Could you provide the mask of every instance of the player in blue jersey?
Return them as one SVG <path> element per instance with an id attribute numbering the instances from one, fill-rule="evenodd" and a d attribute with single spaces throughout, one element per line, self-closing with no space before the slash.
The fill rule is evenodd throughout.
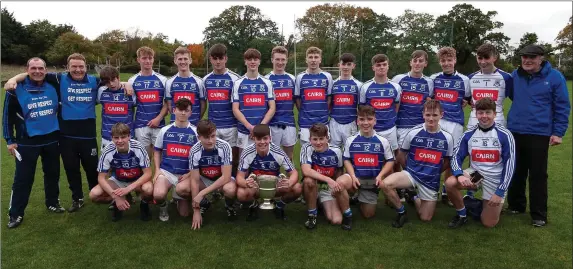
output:
<path id="1" fill-rule="evenodd" d="M 231 175 L 232 163 L 232 152 L 229 144 L 216 136 L 216 126 L 211 120 L 200 120 L 197 126 L 197 131 L 199 142 L 194 145 L 191 149 L 189 157 L 189 172 L 181 183 L 177 184 L 176 191 L 181 196 L 187 198 L 192 197 L 193 212 L 192 229 L 201 229 L 204 210 L 210 206 L 210 202 L 205 198 L 208 194 L 221 189 L 225 197 L 225 207 L 227 211 L 227 216 L 230 221 L 236 219 L 236 212 L 233 205 L 236 192 L 236 185 L 234 179 Z"/>
<path id="2" fill-rule="evenodd" d="M 331 109 L 329 125 L 330 135 L 330 143 L 342 149 L 347 138 L 357 133 L 356 116 L 356 111 L 359 98 L 359 94 L 362 83 L 352 76 L 352 72 L 356 66 L 355 61 L 355 56 L 350 53 L 345 53 L 341 55 L 339 63 L 340 77 L 336 79 L 333 83 L 331 104 L 330 105 Z"/>
<path id="3" fill-rule="evenodd" d="M 247 221 L 251 221 L 258 218 L 258 203 L 257 199 L 259 190 L 256 181 L 250 176 L 268 175 L 279 176 L 281 167 L 284 169 L 288 176 L 285 180 L 280 181 L 280 185 L 276 188 L 276 197 L 280 197 L 279 201 L 275 201 L 275 206 L 274 213 L 276 218 L 286 220 L 286 216 L 284 210 L 287 204 L 299 197 L 302 191 L 302 187 L 298 180 L 298 173 L 291 161 L 281 148 L 271 142 L 270 131 L 270 126 L 263 124 L 258 124 L 253 129 L 253 135 L 256 142 L 244 149 L 240 158 L 239 169 L 236 180 L 237 186 L 237 199 L 241 202 L 250 203 Z"/>
<path id="4" fill-rule="evenodd" d="M 155 52 L 151 48 L 144 46 L 137 49 L 137 60 L 141 68 L 140 72 L 131 77 L 128 81 L 132 86 L 137 100 L 136 111 L 134 125 L 134 131 L 135 137 L 148 151 L 150 158 L 153 158 L 153 144 L 157 138 L 160 130 L 165 124 L 164 117 L 168 114 L 167 105 L 164 99 L 165 93 L 166 77 L 153 71 L 153 65 Z"/>
<path id="5" fill-rule="evenodd" d="M 142 220 L 147 221 L 151 219 L 151 213 L 148 202 L 152 200 L 153 186 L 151 180 L 153 171 L 150 166 L 150 161 L 145 148 L 136 140 L 131 139 L 130 130 L 129 126 L 121 122 L 117 122 L 111 129 L 112 144 L 111 142 L 103 149 L 99 160 L 98 171 L 98 185 L 91 190 L 89 195 L 92 202 L 105 203 L 113 201 L 114 209 L 112 213 L 112 221 L 117 221 L 121 219 L 124 211 L 128 210 L 131 206 L 129 200 L 125 197 L 132 191 L 141 194 L 140 212 Z"/>
<path id="6" fill-rule="evenodd" d="M 465 119 L 463 109 L 471 98 L 469 78 L 455 70 L 456 58 L 456 49 L 449 47 L 444 47 L 439 49 L 437 55 L 442 72 L 434 74 L 430 77 L 434 84 L 434 98 L 440 102 L 444 111 L 444 115 L 439 124 L 441 129 L 447 131 L 453 136 L 454 144 L 462 137 Z M 446 192 L 444 183 L 442 190 L 442 202 L 446 204 L 450 203 Z M 447 167 L 443 177 L 446 179 L 451 176 L 451 169 Z"/>
<path id="7" fill-rule="evenodd" d="M 271 81 L 274 90 L 276 110 L 274 115 L 269 123 L 271 130 L 272 142 L 278 146 L 280 145 L 292 162 L 293 158 L 293 152 L 297 139 L 296 129 L 294 117 L 294 94 L 295 76 L 284 71 L 288 60 L 288 50 L 282 46 L 275 46 L 271 53 L 271 61 L 273 64 L 273 70 L 264 77 Z"/>
<path id="8" fill-rule="evenodd" d="M 455 148 L 451 165 L 453 175 L 447 179 L 446 184 L 448 196 L 456 209 L 457 213 L 449 224 L 450 229 L 459 227 L 467 222 L 467 213 L 471 213 L 475 216 L 480 216 L 482 224 L 486 227 L 493 227 L 498 224 L 506 193 L 514 172 L 515 164 L 515 145 L 513 136 L 510 131 L 495 121 L 496 115 L 496 102 L 488 97 L 479 100 L 474 104 L 479 123 L 465 132 Z M 471 208 L 472 212 L 467 212 L 462 196 L 459 190 L 466 189 L 477 189 L 480 186 L 482 190 L 482 205 L 476 208 Z M 464 159 L 469 156 L 470 164 L 469 169 L 461 170 Z M 480 182 L 474 183 L 471 178 L 479 174 L 483 178 Z"/>
<path id="9" fill-rule="evenodd" d="M 273 117 L 276 109 L 274 98 L 274 92 L 271 81 L 261 76 L 258 71 L 260 64 L 261 53 L 257 50 L 251 48 L 244 52 L 244 60 L 247 67 L 247 74 L 235 82 L 233 89 L 233 102 L 232 106 L 235 117 L 238 121 L 238 130 L 237 145 L 239 149 L 238 154 L 241 154 L 242 150 L 254 142 L 252 139 L 252 131 L 255 125 L 260 124 L 268 124 Z"/>
<path id="10" fill-rule="evenodd" d="M 359 129 L 359 133 L 347 139 L 345 145 L 343 156 L 346 173 L 335 180 L 341 187 L 341 191 L 333 193 L 343 214 L 342 227 L 345 230 L 350 230 L 352 223 L 352 212 L 349 205 L 349 192 L 354 192 L 358 191 L 358 200 L 361 204 L 360 211 L 365 218 L 372 218 L 375 214 L 379 191 L 379 187 L 383 179 L 391 173 L 394 165 L 394 156 L 388 140 L 381 136 L 377 135 L 374 129 L 376 122 L 376 116 L 374 108 L 368 105 L 359 105 L 357 113 L 357 122 Z"/>
<path id="11" fill-rule="evenodd" d="M 177 202 L 178 211 L 180 215 L 186 217 L 189 213 L 189 202 L 177 193 L 177 186 L 184 178 L 183 176 L 189 172 L 189 155 L 191 147 L 197 142 L 197 137 L 196 128 L 188 120 L 191 113 L 191 103 L 189 99 L 185 98 L 181 98 L 175 102 L 175 107 L 172 113 L 176 115 L 175 122 L 161 128 L 154 145 L 155 152 L 154 157 L 155 170 L 153 195 L 156 202 L 160 206 L 159 219 L 162 221 L 168 221 L 169 217 L 168 210 L 168 204 L 165 200 L 170 189 L 173 189 L 172 196 Z"/>
<path id="12" fill-rule="evenodd" d="M 167 80 L 165 90 L 165 98 L 167 101 L 168 111 L 171 112 L 176 100 L 184 97 L 190 100 L 192 105 L 192 112 L 189 120 L 193 125 L 197 125 L 198 121 L 202 118 L 206 110 L 206 103 L 205 90 L 202 79 L 191 72 L 190 67 L 192 62 L 191 55 L 187 47 L 179 46 L 174 52 L 174 62 L 178 69 L 178 73 Z M 170 122 L 174 122 L 175 118 L 175 114 L 171 114 Z"/>
<path id="13" fill-rule="evenodd" d="M 304 194 L 308 211 L 308 218 L 304 225 L 308 229 L 314 229 L 317 224 L 317 197 L 322 204 L 327 220 L 332 224 L 340 224 L 342 220 L 342 215 L 339 207 L 332 193 L 341 192 L 341 186 L 335 180 L 342 174 L 343 166 L 342 154 L 341 149 L 333 145 L 329 144 L 328 128 L 324 124 L 319 123 L 311 125 L 310 131 L 310 142 L 304 145 L 301 150 L 301 168 L 303 175 Z"/>
<path id="14" fill-rule="evenodd" d="M 213 71 L 204 77 L 203 80 L 205 86 L 208 103 L 208 118 L 216 124 L 217 128 L 217 136 L 230 144 L 233 149 L 233 175 L 237 170 L 239 155 L 237 145 L 237 121 L 232 110 L 232 93 L 234 81 L 238 80 L 241 76 L 226 68 L 227 56 L 227 49 L 225 45 L 221 44 L 215 44 L 208 51 L 209 58 Z"/>
<path id="15" fill-rule="evenodd" d="M 299 139 L 302 144 L 309 142 L 309 129 L 312 124 L 317 123 L 321 123 L 328 125 L 331 100 L 331 94 L 333 83 L 331 74 L 320 69 L 322 51 L 316 47 L 309 47 L 306 51 L 306 57 L 307 69 L 296 76 L 295 89 L 296 106 L 299 112 L 298 117 L 298 122 L 300 130 Z"/>
<path id="16" fill-rule="evenodd" d="M 454 145 L 452 135 L 442 129 L 439 123 L 445 113 L 439 101 L 435 100 L 429 100 L 424 104 L 423 117 L 425 122 L 412 128 L 405 137 L 397 157 L 398 162 L 404 167 L 403 171 L 394 173 L 386 178 L 385 178 L 381 187 L 388 199 L 396 209 L 397 213 L 396 219 L 392 222 L 392 226 L 396 228 L 402 227 L 407 220 L 406 211 L 395 190 L 397 188 L 407 189 L 413 187 L 417 189 L 417 194 L 413 191 L 408 191 L 417 211 L 419 216 L 422 221 L 430 221 L 434 214 L 438 198 L 438 192 L 440 188 L 440 178 L 442 171 L 449 167 Z"/>
<path id="17" fill-rule="evenodd" d="M 136 97 L 126 94 L 119 79 L 119 72 L 115 67 L 109 66 L 104 66 L 99 73 L 102 85 L 99 89 L 97 101 L 101 106 L 101 149 L 103 150 L 107 145 L 111 143 L 111 129 L 113 125 L 120 122 L 126 124 L 132 131 L 133 127 L 133 120 L 136 101 Z"/>

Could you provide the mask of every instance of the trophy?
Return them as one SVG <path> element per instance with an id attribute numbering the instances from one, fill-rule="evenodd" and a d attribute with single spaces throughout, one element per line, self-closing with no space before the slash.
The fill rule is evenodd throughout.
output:
<path id="1" fill-rule="evenodd" d="M 270 202 L 273 197 L 274 199 L 277 188 L 282 188 L 282 181 L 287 179 L 285 175 L 281 173 L 278 177 L 271 175 L 261 175 L 257 176 L 252 174 L 248 177 L 254 179 L 257 183 L 259 190 L 259 197 L 263 199 L 263 203 L 260 204 L 259 208 L 266 210 L 274 209 L 274 205 Z"/>

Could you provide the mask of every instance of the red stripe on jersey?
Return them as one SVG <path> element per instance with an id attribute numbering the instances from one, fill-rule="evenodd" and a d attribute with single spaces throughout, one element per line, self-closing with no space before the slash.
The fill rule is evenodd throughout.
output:
<path id="1" fill-rule="evenodd" d="M 109 115 L 127 115 L 128 113 L 128 106 L 127 104 L 111 103 L 105 103 L 104 106 L 104 114 Z"/>
<path id="2" fill-rule="evenodd" d="M 276 176 L 278 174 L 277 171 L 260 170 L 254 170 L 251 172 L 258 176 L 261 175 L 271 175 Z"/>
<path id="3" fill-rule="evenodd" d="M 228 90 L 227 92 L 227 90 L 213 89 L 212 89 L 207 91 L 208 93 L 208 101 L 225 101 L 229 100 Z"/>
<path id="4" fill-rule="evenodd" d="M 498 90 L 482 89 L 474 89 L 472 92 L 472 96 L 475 101 L 477 101 L 483 98 L 487 97 L 491 98 L 494 102 L 497 101 L 499 93 L 499 91 Z"/>
<path id="5" fill-rule="evenodd" d="M 418 148 L 416 148 L 415 153 L 414 159 L 417 161 L 429 163 L 434 164 L 439 164 L 441 160 L 442 154 L 442 152 L 424 149 Z"/>
<path id="6" fill-rule="evenodd" d="M 370 100 L 372 101 L 370 102 L 371 106 L 375 108 L 376 109 L 386 109 L 390 108 L 393 103 L 393 99 L 375 98 Z"/>
<path id="7" fill-rule="evenodd" d="M 403 92 L 401 97 L 401 101 L 402 103 L 411 104 L 421 104 L 423 100 L 423 94 L 419 93 L 407 92 Z"/>
<path id="8" fill-rule="evenodd" d="M 471 160 L 475 162 L 498 162 L 500 159 L 500 154 L 499 150 L 483 150 L 473 149 L 471 153 Z"/>
<path id="9" fill-rule="evenodd" d="M 264 106 L 265 104 L 265 95 L 263 94 L 244 94 L 243 97 L 243 102 L 245 106 Z"/>
<path id="10" fill-rule="evenodd" d="M 311 89 L 306 89 L 304 90 L 305 100 L 318 101 L 326 100 L 326 96 L 325 89 L 317 89 L 309 88 Z"/>
<path id="11" fill-rule="evenodd" d="M 276 89 L 274 90 L 275 94 L 275 100 L 280 101 L 290 101 L 293 99 L 292 96 L 292 89 Z"/>
<path id="12" fill-rule="evenodd" d="M 353 160 L 355 165 L 357 166 L 361 166 L 374 167 L 378 166 L 378 162 L 379 162 L 377 154 L 355 154 Z"/>
<path id="13" fill-rule="evenodd" d="M 222 173 L 220 165 L 215 167 L 205 167 L 200 169 L 200 171 L 201 175 L 210 179 L 212 179 L 214 180 L 220 177 L 221 177 Z"/>
<path id="14" fill-rule="evenodd" d="M 454 90 L 440 89 L 436 89 L 435 92 L 436 99 L 441 101 L 450 102 L 456 102 L 459 96 L 459 95 L 458 91 Z"/>
<path id="15" fill-rule="evenodd" d="M 348 94 L 339 94 L 335 96 L 334 104 L 337 105 L 346 106 L 353 105 L 354 103 L 354 95 Z"/>
<path id="16" fill-rule="evenodd" d="M 335 167 L 322 167 L 315 164 L 312 167 L 312 169 L 316 171 L 322 175 L 332 178 L 334 177 L 335 169 Z"/>
<path id="17" fill-rule="evenodd" d="M 191 104 L 195 105 L 195 93 L 185 92 L 175 92 L 173 96 L 173 101 L 175 102 L 178 100 L 182 98 L 186 98 L 191 101 Z"/>
<path id="18" fill-rule="evenodd" d="M 175 144 L 167 144 L 167 156 L 184 157 L 188 157 L 189 155 L 189 150 L 191 146 L 187 145 Z"/>
<path id="19" fill-rule="evenodd" d="M 139 168 L 134 168 L 128 169 L 120 168 L 116 169 L 116 176 L 118 180 L 125 180 L 130 181 L 138 179 L 142 174 L 142 169 L 138 167 Z"/>
<path id="20" fill-rule="evenodd" d="M 138 91 L 137 94 L 138 100 L 143 103 L 154 103 L 159 101 L 159 91 L 157 90 L 146 90 L 144 91 Z"/>

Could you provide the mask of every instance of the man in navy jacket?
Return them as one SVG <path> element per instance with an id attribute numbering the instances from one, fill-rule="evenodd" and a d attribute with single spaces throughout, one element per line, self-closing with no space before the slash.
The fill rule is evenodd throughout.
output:
<path id="1" fill-rule="evenodd" d="M 528 45 L 520 51 L 522 63 L 520 67 L 513 72 L 514 90 L 508 95 L 513 102 L 508 115 L 508 128 L 512 133 L 515 139 L 516 153 L 516 169 L 508 193 L 508 208 L 511 213 L 525 213 L 527 202 L 525 192 L 526 180 L 529 174 L 530 213 L 532 218 L 532 224 L 537 227 L 545 226 L 547 219 L 547 163 L 549 146 L 560 145 L 568 127 L 568 121 L 570 110 L 570 103 L 565 79 L 559 71 L 552 68 L 551 64 L 544 59 L 545 51 L 540 45 Z"/>

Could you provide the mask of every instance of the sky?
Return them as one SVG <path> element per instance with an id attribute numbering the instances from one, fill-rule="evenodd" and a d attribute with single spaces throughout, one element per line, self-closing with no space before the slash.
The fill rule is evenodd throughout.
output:
<path id="1" fill-rule="evenodd" d="M 54 24 L 72 24 L 79 33 L 92 40 L 102 33 L 116 29 L 132 31 L 139 29 L 155 34 L 160 32 L 168 36 L 171 42 L 176 38 L 184 43 L 200 43 L 203 38 L 202 32 L 208 25 L 209 19 L 216 17 L 225 9 L 233 5 L 251 5 L 260 9 L 262 13 L 276 22 L 279 29 L 287 37 L 294 31 L 294 18 L 302 18 L 308 8 L 326 3 L 337 3 L 324 1 L 253 1 L 203 1 L 185 2 L 181 1 L 161 2 L 148 1 L 100 2 L 25 2 L 2 1 L 2 7 L 8 9 L 18 21 L 25 25 L 35 20 L 46 19 Z M 483 11 L 498 11 L 495 19 L 505 24 L 501 30 L 504 34 L 511 38 L 510 45 L 516 46 L 525 32 L 533 32 L 537 34 L 540 41 L 555 44 L 554 39 L 567 23 L 572 14 L 572 2 L 499 2 L 466 2 Z M 398 17 L 407 9 L 428 13 L 436 17 L 447 13 L 457 2 L 421 1 L 417 2 L 359 1 L 343 1 L 339 2 L 363 7 L 369 7 L 377 13 L 382 13 L 392 18 Z M 68 12 L 69 7 L 80 11 L 75 14 Z"/>

